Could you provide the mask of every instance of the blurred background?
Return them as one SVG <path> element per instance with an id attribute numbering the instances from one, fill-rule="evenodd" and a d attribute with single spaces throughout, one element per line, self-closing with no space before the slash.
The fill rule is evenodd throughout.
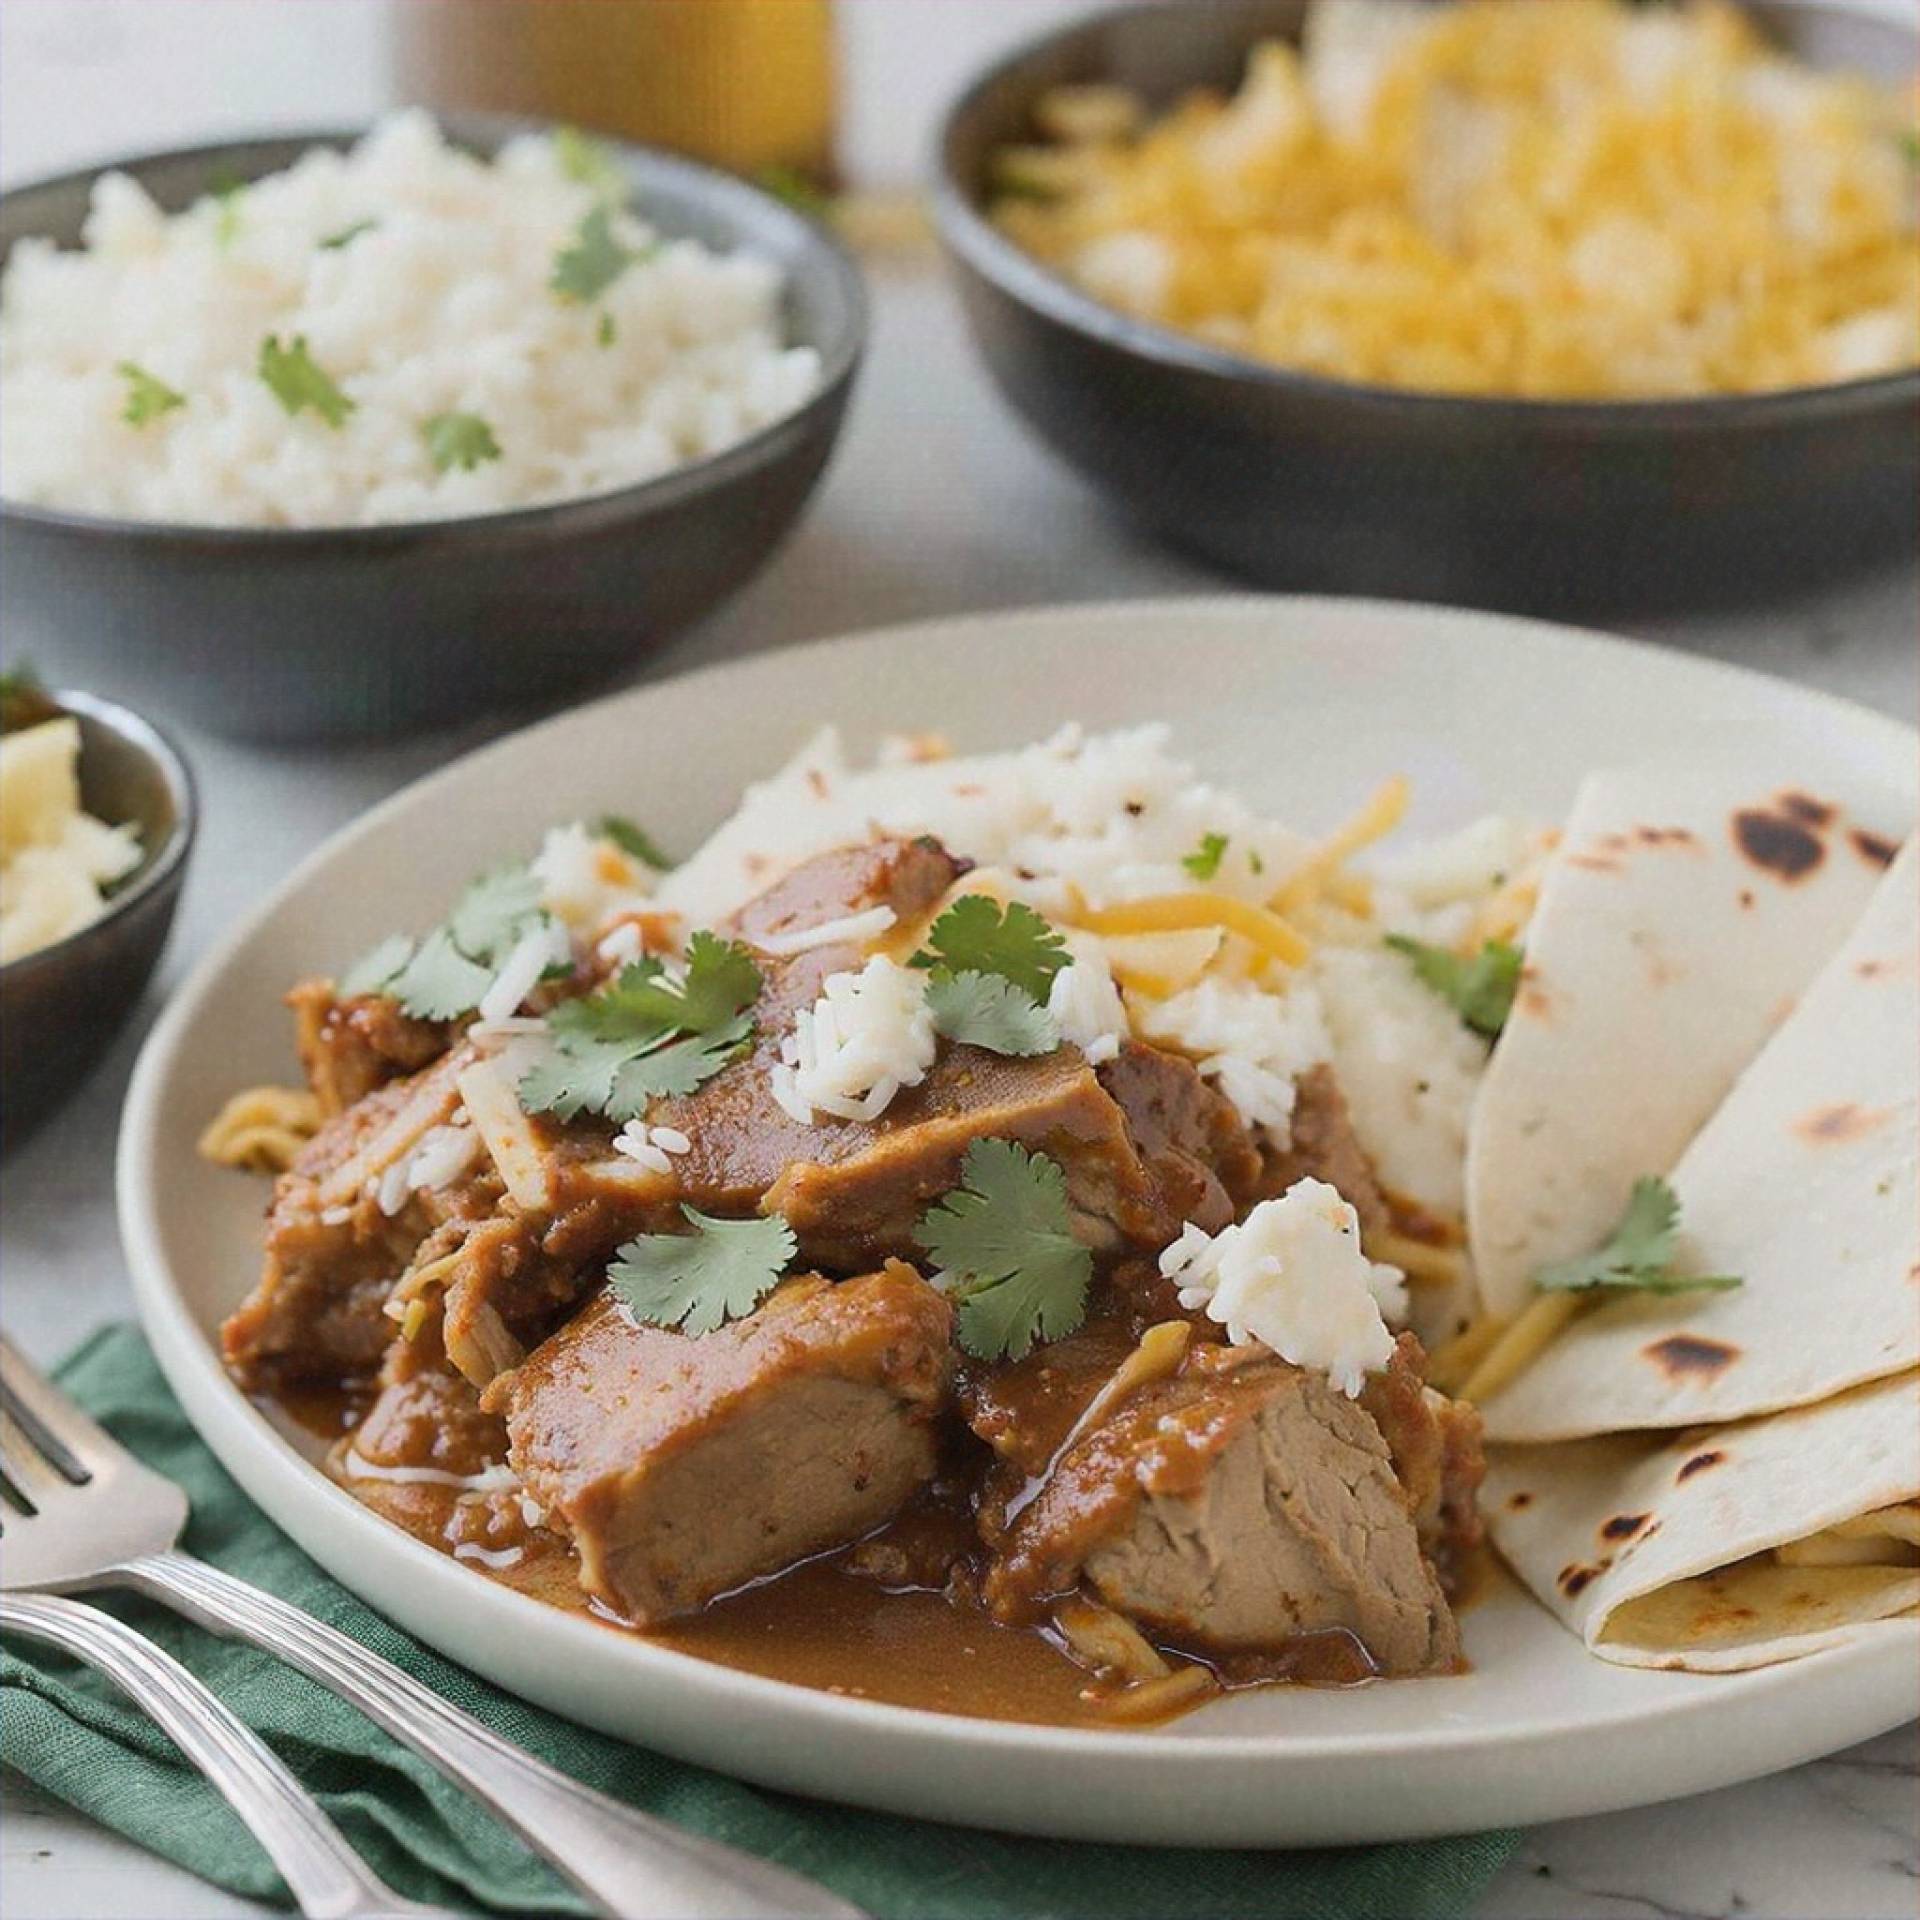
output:
<path id="1" fill-rule="evenodd" d="M 521 48 L 523 86 L 539 83 L 525 49 L 575 37 L 590 47 L 609 32 L 629 35 L 629 47 L 697 40 L 761 71 L 755 94 L 784 92 L 768 69 L 774 47 L 790 58 L 817 33 L 830 37 L 834 54 L 838 160 L 847 178 L 863 183 L 904 183 L 919 173 L 936 111 L 961 80 L 994 51 L 1089 9 L 1081 0 L 639 0 L 453 0 L 231 0 L 7 0 L 0 7 L 0 170 L 10 181 L 172 142 L 191 132 L 206 138 L 355 119 L 421 93 L 401 86 L 400 61 L 417 74 L 432 66 L 437 41 L 450 69 L 484 43 L 510 62 Z M 685 65 L 665 89 L 638 67 L 617 80 L 632 137 L 651 138 L 643 116 L 685 114 Z M 464 77 L 443 68 L 437 99 L 444 104 L 503 104 L 497 68 Z M 592 121 L 587 105 L 606 94 L 606 74 L 588 54 L 566 79 L 587 104 L 564 111 L 556 97 L 547 110 Z M 806 119 L 809 66 L 801 59 L 796 117 Z"/>

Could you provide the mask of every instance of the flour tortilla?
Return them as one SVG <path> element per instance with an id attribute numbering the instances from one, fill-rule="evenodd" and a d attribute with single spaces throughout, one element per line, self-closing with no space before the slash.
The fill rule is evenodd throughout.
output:
<path id="1" fill-rule="evenodd" d="M 1920 1496 L 1920 1373 L 1909 1372 L 1809 1406 L 1739 1424 L 1671 1435 L 1619 1435 L 1553 1446 L 1495 1448 L 1482 1500 L 1496 1545 L 1538 1598 L 1602 1659 L 1625 1665 L 1726 1671 L 1771 1664 L 1867 1635 L 1909 1634 L 1920 1657 L 1920 1565 L 1783 1565 L 1770 1550 Z"/>
<path id="2" fill-rule="evenodd" d="M 1475 1101 L 1468 1137 L 1467 1198 L 1470 1248 L 1485 1308 L 1509 1317 L 1529 1303 L 1542 1266 L 1595 1249 L 1617 1225 L 1637 1176 L 1667 1173 L 1864 908 L 1892 853 L 1879 821 L 1864 826 L 1829 796 L 1656 767 L 1597 773 L 1582 785 L 1526 934 L 1524 979 Z"/>
<path id="3" fill-rule="evenodd" d="M 1625 1293 L 1580 1319 L 1484 1411 L 1491 1438 L 1533 1441 L 1734 1419 L 1826 1398 L 1844 1388 L 1920 1365 L 1920 1147 L 1920 842 L 1911 842 L 1884 878 L 1860 922 L 1676 1166 L 1671 1181 L 1681 1206 L 1681 1270 L 1740 1275 L 1739 1289 L 1664 1297 Z"/>

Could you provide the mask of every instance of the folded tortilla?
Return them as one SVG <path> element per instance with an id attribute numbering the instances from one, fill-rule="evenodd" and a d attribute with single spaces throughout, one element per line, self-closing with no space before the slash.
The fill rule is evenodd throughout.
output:
<path id="1" fill-rule="evenodd" d="M 1680 1271 L 1740 1276 L 1738 1289 L 1659 1297 L 1625 1292 L 1577 1320 L 1527 1371 L 1483 1407 L 1490 1438 L 1526 1442 L 1727 1420 L 1825 1399 L 1848 1387 L 1920 1365 L 1920 1093 L 1920 842 L 1910 842 L 1884 878 L 1855 928 L 1678 1163 L 1671 1180 L 1681 1208 Z"/>
<path id="2" fill-rule="evenodd" d="M 1671 1435 L 1619 1435 L 1558 1445 L 1494 1449 L 1482 1501 L 1498 1548 L 1536 1595 L 1604 1660 L 1627 1665 L 1713 1671 L 1763 1666 L 1871 1634 L 1907 1633 L 1920 1642 L 1920 1373 L 1908 1372 L 1813 1405 L 1739 1424 Z"/>
<path id="3" fill-rule="evenodd" d="M 1593 1250 L 1617 1225 L 1637 1176 L 1666 1174 L 1855 920 L 1893 856 L 1893 845 L 1826 795 L 1795 789 L 1760 790 L 1719 776 L 1656 767 L 1597 773 L 1583 783 L 1524 938 L 1527 968 L 1477 1097 L 1469 1129 L 1467 1172 L 1468 1235 L 1484 1306 L 1506 1317 L 1526 1306 L 1543 1265 Z"/>

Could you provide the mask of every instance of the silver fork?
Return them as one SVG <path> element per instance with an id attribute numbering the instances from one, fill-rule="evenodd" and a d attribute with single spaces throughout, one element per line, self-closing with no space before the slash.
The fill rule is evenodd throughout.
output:
<path id="1" fill-rule="evenodd" d="M 22 1594 L 0 1597 L 0 1630 L 54 1645 L 93 1665 L 131 1696 L 201 1771 L 260 1841 L 310 1920 L 453 1920 L 446 1910 L 418 1905 L 395 1893 L 365 1865 L 330 1819 L 280 1760 L 197 1679 L 163 1650 L 112 1616 L 57 1595 Z"/>
<path id="2" fill-rule="evenodd" d="M 71 1592 L 118 1586 L 153 1597 L 217 1634 L 244 1639 L 283 1658 L 345 1699 L 484 1803 L 611 1920 L 866 1920 L 861 1911 L 817 1884 L 732 1848 L 689 1834 L 589 1789 L 506 1741 L 384 1659 L 328 1625 L 175 1547 L 189 1512 L 184 1491 L 137 1461 L 0 1337 L 0 1465 L 36 1510 L 0 1526 L 0 1592 Z"/>

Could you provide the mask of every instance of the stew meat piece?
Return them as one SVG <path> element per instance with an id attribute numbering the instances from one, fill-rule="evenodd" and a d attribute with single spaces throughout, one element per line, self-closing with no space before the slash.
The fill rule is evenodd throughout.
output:
<path id="1" fill-rule="evenodd" d="M 655 1623 L 698 1607 L 717 1594 L 863 1535 L 889 1518 L 936 1467 L 936 1421 L 948 1402 L 952 1313 L 945 1299 L 911 1269 L 897 1263 L 837 1286 L 812 1277 L 786 1283 L 754 1314 L 696 1338 L 632 1324 L 605 1293 L 489 1389 L 482 1404 L 505 1414 L 513 1463 L 529 1492 L 573 1537 L 585 1589 L 639 1624 Z"/>
<path id="2" fill-rule="evenodd" d="M 1458 1631 L 1435 1571 L 1423 1555 L 1413 1512 L 1379 1428 L 1366 1410 L 1318 1377 L 1260 1351 L 1204 1346 L 1172 1377 L 1144 1387 L 1054 1461 L 1035 1492 L 1031 1484 L 986 1522 L 998 1555 L 985 1584 L 990 1604 L 1008 1620 L 1031 1618 L 1084 1579 L 1110 1606 L 1173 1643 L 1226 1655 L 1276 1652 L 1304 1635 L 1343 1630 L 1357 1638 L 1380 1673 L 1402 1675 L 1448 1670 L 1459 1661 Z"/>
<path id="3" fill-rule="evenodd" d="M 1098 1249 L 1163 1245 L 1193 1213 L 1221 1224 L 1229 1214 L 1223 1188 L 1205 1160 L 1215 1150 L 1233 1160 L 1234 1179 L 1245 1178 L 1217 1100 L 1185 1063 L 1137 1049 L 1165 1065 L 1162 1079 L 1179 1090 L 1148 1089 L 1149 1063 L 1119 1077 L 1134 1097 L 1126 1101 L 1069 1046 L 1038 1058 L 1011 1059 L 967 1046 L 946 1046 L 925 1081 L 898 1094 L 880 1120 L 867 1125 L 819 1115 L 812 1126 L 796 1122 L 771 1096 L 771 1073 L 798 1010 L 812 1005 L 828 975 L 864 964 L 861 948 L 834 945 L 760 963 L 767 982 L 757 1012 L 759 1035 L 749 1054 L 689 1096 L 657 1103 L 648 1120 L 679 1129 L 693 1145 L 674 1165 L 681 1196 L 701 1210 L 725 1215 L 778 1210 L 799 1237 L 801 1259 L 833 1271 L 858 1271 L 918 1251 L 913 1232 L 927 1207 L 960 1183 L 964 1152 L 977 1139 L 996 1136 L 1049 1154 L 1063 1166 L 1080 1235 Z M 728 931 L 749 942 L 886 904 L 909 935 L 966 870 L 932 840 L 882 840 L 811 860 L 743 909 Z M 1156 1129 L 1154 1146 L 1144 1149 L 1128 1130 L 1135 1111 Z M 1154 1096 L 1167 1111 L 1151 1120 Z"/>
<path id="4" fill-rule="evenodd" d="M 1391 1224 L 1389 1206 L 1367 1154 L 1354 1132 L 1346 1099 L 1331 1066 L 1323 1063 L 1308 1070 L 1298 1080 L 1287 1148 L 1269 1151 L 1259 1189 L 1261 1196 L 1279 1196 L 1302 1178 L 1317 1178 L 1333 1186 L 1354 1208 L 1364 1237 L 1376 1234 Z"/>
<path id="5" fill-rule="evenodd" d="M 286 998 L 295 1015 L 296 1045 L 304 1070 L 324 1116 L 334 1116 L 394 1078 L 417 1072 L 445 1052 L 455 1031 L 451 1023 L 423 1020 L 407 1015 L 395 1000 L 383 995 L 338 996 L 331 980 L 318 979 L 301 982 Z"/>

